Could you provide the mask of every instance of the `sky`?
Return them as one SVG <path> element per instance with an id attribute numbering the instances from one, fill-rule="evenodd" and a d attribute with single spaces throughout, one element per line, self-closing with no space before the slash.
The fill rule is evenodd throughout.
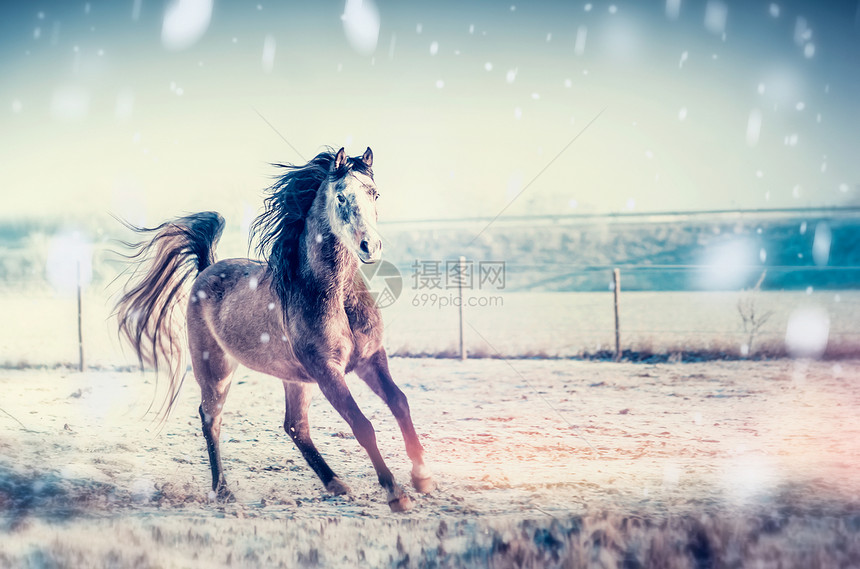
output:
<path id="1" fill-rule="evenodd" d="M 275 173 L 272 162 L 304 163 L 326 146 L 345 147 L 352 156 L 373 148 L 380 221 L 522 215 L 835 206 L 860 203 L 860 9 L 858 1 L 634 0 L 554 2 L 431 2 L 350 0 L 346 2 L 93 0 L 3 3 L 0 12 L 0 220 L 115 215 L 149 225 L 189 212 L 216 209 L 232 224 L 246 224 L 260 210 L 262 193 Z"/>

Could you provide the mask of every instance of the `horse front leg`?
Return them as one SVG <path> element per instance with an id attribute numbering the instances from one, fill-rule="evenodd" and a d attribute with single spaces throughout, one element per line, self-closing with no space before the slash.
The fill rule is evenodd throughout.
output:
<path id="1" fill-rule="evenodd" d="M 308 410 L 311 398 L 310 385 L 306 384 L 284 381 L 286 408 L 284 424 L 285 431 L 291 438 L 309 465 L 318 476 L 328 491 L 336 495 L 348 494 L 349 489 L 330 468 L 319 452 L 312 440 L 310 434 L 308 416 Z"/>
<path id="2" fill-rule="evenodd" d="M 387 405 L 397 421 L 403 436 L 407 453 L 413 465 L 411 475 L 413 485 L 419 492 L 430 493 L 436 488 L 436 484 L 429 469 L 424 462 L 424 449 L 419 440 L 412 421 L 409 405 L 406 396 L 394 382 L 389 371 L 386 353 L 382 348 L 355 369 L 357 374 Z"/>
<path id="3" fill-rule="evenodd" d="M 344 378 L 343 371 L 327 365 L 316 374 L 318 384 L 323 394 L 336 410 L 349 425 L 357 440 L 370 457 L 380 484 L 386 492 L 389 506 L 393 512 L 402 512 L 411 509 L 412 505 L 410 498 L 395 481 L 393 475 L 386 465 L 378 448 L 375 432 L 371 423 L 361 411 L 350 392 Z"/>

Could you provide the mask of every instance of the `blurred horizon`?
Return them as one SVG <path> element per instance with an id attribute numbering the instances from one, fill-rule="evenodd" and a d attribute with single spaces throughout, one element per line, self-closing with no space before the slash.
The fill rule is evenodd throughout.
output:
<path id="1" fill-rule="evenodd" d="M 860 204 L 860 112 L 860 4 L 853 0 L 826 3 L 665 0 L 652 2 L 422 3 L 415 2 L 247 3 L 130 0 L 123 2 L 41 2 L 0 7 L 0 184 L 4 197 L 0 220 L 112 213 L 147 226 L 189 211 L 219 210 L 234 224 L 244 224 L 260 210 L 262 193 L 274 173 L 271 162 L 303 163 L 326 146 L 345 146 L 352 156 L 373 147 L 381 221 L 492 217 L 507 207 L 504 215 L 529 215 L 815 207 Z"/>

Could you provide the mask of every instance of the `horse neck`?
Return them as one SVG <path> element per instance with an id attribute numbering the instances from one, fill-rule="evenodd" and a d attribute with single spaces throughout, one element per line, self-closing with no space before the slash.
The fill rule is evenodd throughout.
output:
<path id="1" fill-rule="evenodd" d="M 317 199 L 309 212 L 301 238 L 301 265 L 304 279 L 314 286 L 310 287 L 341 306 L 345 296 L 351 289 L 357 266 L 357 261 L 332 231 L 325 217 L 324 207 L 317 203 L 322 200 Z"/>

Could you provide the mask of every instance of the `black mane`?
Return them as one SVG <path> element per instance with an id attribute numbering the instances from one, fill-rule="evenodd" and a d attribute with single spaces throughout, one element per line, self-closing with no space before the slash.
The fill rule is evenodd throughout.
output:
<path id="1" fill-rule="evenodd" d="M 330 172 L 337 152 L 329 146 L 303 166 L 276 163 L 272 166 L 288 170 L 265 191 L 269 194 L 264 200 L 264 211 L 255 220 L 251 227 L 250 240 L 257 238 L 256 252 L 267 264 L 272 277 L 272 284 L 283 306 L 287 306 L 287 282 L 298 275 L 299 264 L 299 241 L 305 227 L 305 221 L 319 189 L 330 175 L 333 182 L 344 177 L 352 170 L 373 177 L 372 169 L 365 164 L 360 157 L 350 158 L 338 170 Z"/>

